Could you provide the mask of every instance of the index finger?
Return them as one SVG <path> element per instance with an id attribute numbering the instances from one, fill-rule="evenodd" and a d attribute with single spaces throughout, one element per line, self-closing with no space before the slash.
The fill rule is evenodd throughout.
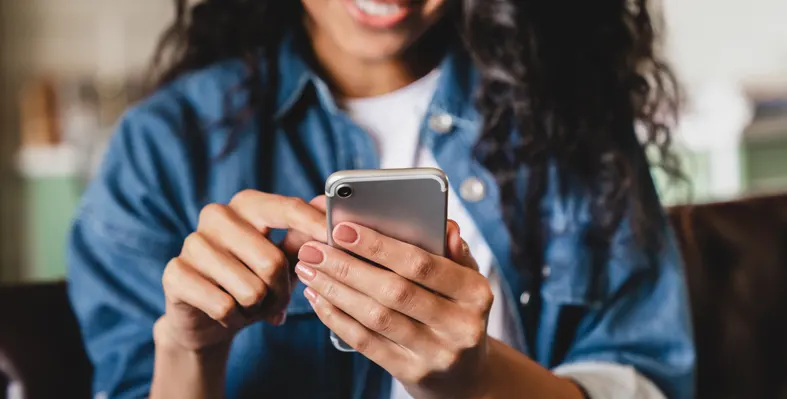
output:
<path id="1" fill-rule="evenodd" d="M 289 255 L 296 254 L 300 249 L 302 245 L 309 241 L 315 240 L 313 238 L 299 231 L 292 230 L 287 233 L 280 247 Z M 325 218 L 326 202 L 325 195 L 312 199 L 309 203 L 310 206 L 322 212 L 322 218 Z"/>
<path id="2" fill-rule="evenodd" d="M 282 229 L 293 230 L 304 234 L 317 241 L 327 242 L 327 226 L 325 214 L 298 197 L 288 197 L 251 190 L 247 190 L 235 195 L 229 205 L 235 212 L 262 233 L 267 234 L 270 229 Z"/>

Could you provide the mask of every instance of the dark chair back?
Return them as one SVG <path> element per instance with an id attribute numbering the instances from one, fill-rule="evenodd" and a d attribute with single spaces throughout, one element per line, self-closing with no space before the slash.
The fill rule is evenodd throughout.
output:
<path id="1" fill-rule="evenodd" d="M 89 398 L 91 394 L 91 384 L 92 368 L 84 350 L 77 323 L 67 298 L 65 283 L 49 283 L 45 284 L 14 286 L 0 286 L 0 374 L 5 374 L 5 379 L 20 384 L 25 399 L 52 398 Z M 5 393 L 7 388 L 3 388 L 0 394 Z"/>
<path id="2" fill-rule="evenodd" d="M 670 211 L 686 263 L 698 357 L 698 398 L 709 399 L 787 398 L 787 267 L 787 195 L 723 203 L 675 208 Z"/>

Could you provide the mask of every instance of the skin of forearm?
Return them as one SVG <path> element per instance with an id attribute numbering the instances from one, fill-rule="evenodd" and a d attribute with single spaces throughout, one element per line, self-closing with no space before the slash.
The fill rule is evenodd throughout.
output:
<path id="1" fill-rule="evenodd" d="M 215 399 L 224 398 L 226 365 L 230 347 L 230 343 L 224 343 L 198 350 L 191 350 L 183 347 L 169 334 L 165 325 L 166 321 L 162 319 L 157 322 L 154 328 L 155 356 L 154 374 L 151 387 L 150 399 Z"/>
<path id="2" fill-rule="evenodd" d="M 584 395 L 580 388 L 572 381 L 555 375 L 532 360 L 510 347 L 497 340 L 489 338 L 489 355 L 483 376 L 484 389 L 479 390 L 482 394 L 476 399 L 509 399 L 513 398 L 534 399 L 546 398 L 555 399 L 583 399 Z"/>

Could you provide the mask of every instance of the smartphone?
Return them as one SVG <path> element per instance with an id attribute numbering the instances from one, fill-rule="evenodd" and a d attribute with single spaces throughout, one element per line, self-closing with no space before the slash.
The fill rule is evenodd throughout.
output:
<path id="1" fill-rule="evenodd" d="M 442 170 L 431 168 L 412 168 L 406 169 L 363 170 L 342 171 L 332 174 L 326 181 L 325 193 L 327 198 L 327 218 L 329 245 L 338 247 L 332 240 L 332 231 L 339 223 L 350 222 L 367 227 L 387 236 L 419 247 L 436 255 L 444 256 L 446 249 L 447 204 L 449 185 L 447 177 Z M 331 341 L 337 349 L 347 352 L 354 352 L 352 348 L 331 332 Z"/>

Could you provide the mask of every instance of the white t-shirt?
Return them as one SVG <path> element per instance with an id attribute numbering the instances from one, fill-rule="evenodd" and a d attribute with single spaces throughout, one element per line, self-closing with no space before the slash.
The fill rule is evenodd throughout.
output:
<path id="1" fill-rule="evenodd" d="M 346 100 L 343 105 L 349 116 L 375 140 L 380 157 L 380 167 L 384 169 L 416 167 L 439 167 L 430 149 L 420 145 L 420 132 L 440 76 L 439 70 L 435 70 L 412 84 L 391 93 L 375 97 Z M 495 298 L 488 321 L 488 335 L 510 345 L 513 343 L 513 309 L 507 309 L 504 301 L 499 278 L 493 267 L 495 260 L 492 251 L 452 188 L 448 200 L 448 217 L 457 222 L 461 228 L 462 234 L 479 266 L 479 271 L 488 278 Z M 635 372 L 632 367 L 602 363 L 583 363 L 561 366 L 556 373 L 573 378 L 581 383 L 593 399 L 616 398 L 664 398 L 650 381 Z M 409 395 L 398 381 L 393 380 L 391 399 L 411 399 Z"/>

